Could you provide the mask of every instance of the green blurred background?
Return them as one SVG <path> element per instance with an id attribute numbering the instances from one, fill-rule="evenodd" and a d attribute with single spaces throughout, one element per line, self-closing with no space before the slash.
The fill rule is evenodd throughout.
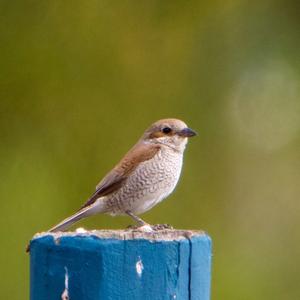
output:
<path id="1" fill-rule="evenodd" d="M 94 190 L 95 185 L 135 142 L 150 124 L 160 118 L 173 117 L 181 118 L 199 133 L 198 137 L 191 140 L 186 151 L 183 175 L 175 193 L 167 200 L 142 216 L 151 223 L 170 223 L 179 228 L 205 229 L 212 236 L 214 245 L 212 299 L 300 299 L 299 279 L 300 247 L 299 233 L 300 219 L 300 62 L 299 58 L 300 34 L 300 1 L 66 1 L 0 1 L 0 128 L 1 148 L 0 186 L 1 208 L 0 286 L 2 299 L 27 299 L 29 291 L 29 256 L 25 254 L 25 245 L 34 233 L 45 230 L 78 209 Z M 124 228 L 132 221 L 125 217 L 96 216 L 78 224 L 90 228 Z"/>

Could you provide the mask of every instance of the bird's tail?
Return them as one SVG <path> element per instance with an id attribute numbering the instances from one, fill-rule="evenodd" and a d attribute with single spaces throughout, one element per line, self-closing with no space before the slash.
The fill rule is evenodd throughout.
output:
<path id="1" fill-rule="evenodd" d="M 91 205 L 80 210 L 76 213 L 69 217 L 65 219 L 61 222 L 55 226 L 50 229 L 49 232 L 65 231 L 66 230 L 72 225 L 82 219 L 89 216 L 94 214 L 95 212 L 93 207 Z"/>

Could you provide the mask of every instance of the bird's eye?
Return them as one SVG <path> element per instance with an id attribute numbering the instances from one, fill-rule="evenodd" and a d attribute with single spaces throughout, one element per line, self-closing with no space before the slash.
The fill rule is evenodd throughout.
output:
<path id="1" fill-rule="evenodd" d="M 163 133 L 167 134 L 171 132 L 172 130 L 172 129 L 168 127 L 164 127 L 162 130 Z"/>

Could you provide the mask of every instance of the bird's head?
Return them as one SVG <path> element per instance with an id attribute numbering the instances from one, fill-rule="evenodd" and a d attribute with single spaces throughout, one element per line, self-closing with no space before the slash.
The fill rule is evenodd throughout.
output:
<path id="1" fill-rule="evenodd" d="M 183 152 L 187 143 L 189 137 L 195 136 L 196 132 L 191 129 L 182 121 L 178 119 L 163 119 L 158 121 L 153 124 L 147 129 L 142 137 L 142 141 L 158 144 L 162 144 L 170 147 L 178 151 Z"/>

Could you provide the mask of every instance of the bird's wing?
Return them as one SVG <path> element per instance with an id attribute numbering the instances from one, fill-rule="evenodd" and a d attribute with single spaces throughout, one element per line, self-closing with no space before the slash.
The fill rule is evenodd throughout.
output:
<path id="1" fill-rule="evenodd" d="M 147 144 L 140 142 L 134 146 L 114 168 L 105 176 L 97 186 L 95 192 L 89 199 L 80 209 L 82 209 L 92 204 L 99 198 L 107 195 L 114 192 L 122 186 L 125 182 L 130 174 L 136 169 L 139 164 L 152 158 L 159 151 L 160 147 L 159 145 L 151 144 Z"/>

